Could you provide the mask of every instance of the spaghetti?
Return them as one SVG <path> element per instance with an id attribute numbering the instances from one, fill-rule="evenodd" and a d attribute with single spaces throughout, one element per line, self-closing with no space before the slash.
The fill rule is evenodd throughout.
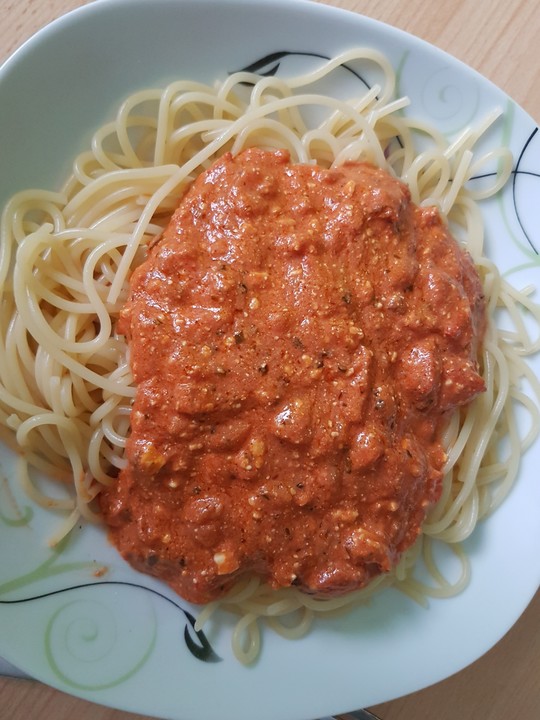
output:
<path id="1" fill-rule="evenodd" d="M 511 153 L 501 148 L 478 156 L 476 144 L 498 117 L 496 112 L 449 144 L 439 132 L 404 114 L 407 98 L 394 99 L 395 77 L 387 58 L 374 51 L 363 49 L 346 52 L 313 72 L 286 80 L 239 72 L 212 87 L 185 81 L 135 94 L 123 103 L 115 120 L 95 133 L 91 149 L 74 160 L 73 174 L 60 192 L 26 191 L 11 199 L 2 215 L 0 255 L 0 423 L 10 430 L 23 453 L 19 461 L 19 477 L 27 493 L 41 506 L 61 511 L 66 517 L 51 543 L 66 535 L 81 517 L 100 522 L 95 501 L 102 488 L 110 485 L 125 462 L 123 456 L 134 394 L 126 342 L 116 331 L 116 320 L 127 298 L 130 275 L 144 257 L 146 247 L 165 227 L 180 195 L 196 177 L 227 151 L 235 155 L 245 148 L 286 149 L 294 162 L 333 167 L 349 160 L 364 160 L 387 170 L 406 182 L 416 205 L 436 205 L 472 255 L 483 281 L 490 318 L 481 360 L 487 391 L 451 421 L 444 441 L 449 450 L 442 498 L 426 520 L 421 541 L 405 554 L 395 571 L 372 582 L 366 589 L 333 600 L 317 600 L 293 589 L 274 591 L 252 578 L 241 581 L 226 599 L 207 605 L 197 620 L 201 627 L 219 606 L 241 614 L 232 643 L 241 661 L 250 662 L 259 653 L 259 618 L 264 617 L 275 630 L 291 638 L 304 634 L 316 614 L 337 611 L 367 599 L 376 590 L 393 584 L 416 599 L 455 594 L 466 585 L 470 567 L 458 543 L 469 536 L 477 522 L 501 502 L 516 478 L 521 453 L 534 441 L 540 425 L 537 406 L 520 387 L 524 379 L 540 398 L 540 389 L 523 356 L 540 348 L 517 318 L 523 305 L 540 321 L 540 311 L 528 295 L 511 289 L 483 253 L 483 226 L 477 202 L 498 192 L 511 174 Z M 346 65 L 369 67 L 381 80 L 359 96 L 341 101 L 315 91 L 318 83 Z M 438 571 L 432 548 L 437 539 L 451 547 L 461 560 L 463 571 L 457 582 L 448 582 Z M 31 467 L 60 480 L 70 492 L 60 499 L 44 492 Z M 497 308 L 506 307 L 516 327 L 512 332 L 498 330 L 493 319 Z M 516 403 L 528 410 L 532 423 L 523 438 L 516 432 Z M 429 586 L 414 578 L 414 570 L 421 555 L 434 579 Z M 468 180 L 496 165 L 493 181 L 473 190 Z M 500 439 L 507 440 L 507 455 L 501 458 Z"/>

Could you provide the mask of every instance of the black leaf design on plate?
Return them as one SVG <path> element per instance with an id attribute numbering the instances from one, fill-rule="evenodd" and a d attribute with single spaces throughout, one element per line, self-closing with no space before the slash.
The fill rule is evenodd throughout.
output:
<path id="1" fill-rule="evenodd" d="M 184 610 L 184 614 L 189 622 L 184 629 L 184 640 L 188 648 L 194 657 L 205 662 L 218 662 L 222 660 L 215 652 L 211 646 L 203 632 L 195 630 L 195 619 L 191 614 Z M 190 625 L 197 639 L 194 640 L 189 629 Z"/>
<path id="2" fill-rule="evenodd" d="M 516 162 L 516 166 L 513 175 L 513 182 L 512 186 L 513 202 L 515 214 L 524 236 L 532 249 L 536 255 L 540 254 L 539 248 L 535 245 L 525 224 L 524 220 L 519 211 L 517 200 L 517 191 L 516 186 L 518 175 L 540 178 L 540 172 L 534 172 L 521 169 L 522 162 L 529 148 L 538 132 L 539 128 L 537 126 L 530 135 L 524 145 Z"/>
<path id="3" fill-rule="evenodd" d="M 124 581 L 99 581 L 91 583 L 79 584 L 28 597 L 11 600 L 0 600 L 0 604 L 19 604 L 37 601 L 41 599 L 77 590 L 105 586 L 118 586 L 131 587 L 151 593 L 170 603 L 182 613 L 188 622 L 184 630 L 184 641 L 190 653 L 200 661 L 214 663 L 223 660 L 214 650 L 203 632 L 194 630 L 195 618 L 177 602 L 163 594 L 146 586 Z M 192 633 L 196 636 L 194 640 Z"/>
<path id="4" fill-rule="evenodd" d="M 540 180 L 540 172 L 536 172 L 521 169 L 522 162 L 526 154 L 539 130 L 537 126 L 528 137 L 516 161 L 516 165 L 512 173 L 512 197 L 514 212 L 524 237 L 532 250 L 536 255 L 540 255 L 540 250 L 531 237 L 531 232 L 527 227 L 523 215 L 520 211 L 518 205 L 518 201 L 517 182 L 518 178 L 526 176 L 536 178 Z M 471 177 L 471 181 L 478 180 L 490 177 L 495 177 L 496 172 L 491 172 Z"/>

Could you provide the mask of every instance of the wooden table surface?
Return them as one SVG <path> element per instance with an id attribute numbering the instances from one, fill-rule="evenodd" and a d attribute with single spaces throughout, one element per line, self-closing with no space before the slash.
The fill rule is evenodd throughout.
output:
<path id="1" fill-rule="evenodd" d="M 323 0 L 328 4 L 355 11 L 404 29 L 451 53 L 482 73 L 509 94 L 540 123 L 540 9 L 536 0 Z M 384 720 L 537 720 L 540 715 L 540 594 L 538 592 L 526 612 L 499 644 L 474 664 L 443 682 L 412 695 L 372 708 Z M 63 694 L 31 680 L 0 678 L 0 720 L 37 720 L 45 717 L 54 720 L 135 720 L 141 716 L 101 707 Z M 88 2 L 78 0 L 0 0 L 0 63 L 33 33 L 55 18 Z"/>

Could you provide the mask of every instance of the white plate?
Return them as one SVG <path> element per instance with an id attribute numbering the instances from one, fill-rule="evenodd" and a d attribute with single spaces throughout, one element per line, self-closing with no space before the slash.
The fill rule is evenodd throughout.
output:
<path id="1" fill-rule="evenodd" d="M 472 559 L 472 581 L 464 593 L 452 600 L 432 601 L 426 611 L 392 590 L 384 592 L 370 607 L 359 609 L 343 619 L 321 622 L 308 637 L 292 643 L 267 633 L 261 657 L 254 667 L 245 668 L 231 657 L 227 627 L 207 633 L 216 662 L 197 659 L 185 638 L 197 644 L 185 613 L 190 608 L 164 586 L 127 568 L 108 545 L 102 530 L 88 527 L 77 529 L 66 548 L 53 554 L 44 541 L 55 519 L 29 504 L 13 484 L 13 457 L 4 447 L 0 448 L 0 655 L 51 686 L 96 702 L 159 717 L 219 720 L 301 720 L 383 702 L 437 682 L 471 663 L 497 642 L 519 617 L 540 584 L 540 485 L 537 481 L 540 448 L 538 444 L 524 457 L 519 482 L 503 506 L 476 530 L 466 547 Z M 363 17 L 299 0 L 238 1 L 212 0 L 109 0 L 88 5 L 52 24 L 23 47 L 0 69 L 0 123 L 3 139 L 0 148 L 0 205 L 16 190 L 34 185 L 55 189 L 68 172 L 72 156 L 87 145 L 92 131 L 110 117 L 122 97 L 143 86 L 160 86 L 179 76 L 208 81 L 278 52 L 262 66 L 284 74 L 314 60 L 304 54 L 331 56 L 346 48 L 364 44 L 384 50 L 399 71 L 400 91 L 412 97 L 414 114 L 432 120 L 443 132 L 454 133 L 495 105 L 505 112 L 492 141 L 509 143 L 516 157 L 516 174 L 501 196 L 483 206 L 488 225 L 489 253 L 517 284 L 538 283 L 540 238 L 537 209 L 540 186 L 540 135 L 533 120 L 493 85 L 446 54 L 406 34 Z M 102 566 L 108 569 L 103 577 L 94 575 Z M 16 505 L 25 512 L 17 522 Z"/>

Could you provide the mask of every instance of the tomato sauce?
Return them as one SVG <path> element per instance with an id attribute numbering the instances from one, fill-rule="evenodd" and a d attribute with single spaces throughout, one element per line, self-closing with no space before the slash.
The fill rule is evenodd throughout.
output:
<path id="1" fill-rule="evenodd" d="M 199 604 L 221 596 L 243 573 L 256 574 L 275 588 L 293 585 L 319 596 L 339 595 L 365 585 L 376 575 L 389 571 L 418 536 L 427 511 L 439 498 L 445 454 L 440 435 L 450 413 L 484 390 L 476 359 L 485 324 L 485 307 L 480 281 L 470 256 L 453 240 L 436 209 L 415 207 L 406 186 L 383 171 L 366 163 L 349 163 L 335 170 L 291 163 L 287 153 L 250 149 L 235 157 L 225 155 L 191 185 L 167 227 L 131 279 L 131 294 L 118 326 L 129 340 L 136 393 L 127 448 L 127 464 L 114 487 L 103 491 L 100 501 L 113 543 L 133 567 L 163 579 L 186 599 Z"/>

